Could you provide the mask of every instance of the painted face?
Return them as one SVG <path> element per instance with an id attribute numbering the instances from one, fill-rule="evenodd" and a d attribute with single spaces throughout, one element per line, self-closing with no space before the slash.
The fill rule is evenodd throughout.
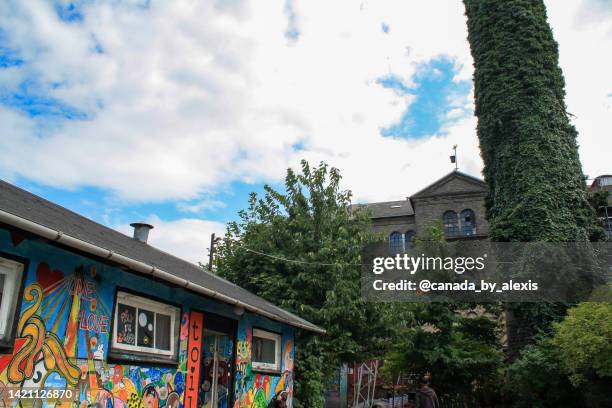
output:
<path id="1" fill-rule="evenodd" d="M 166 403 L 167 408 L 178 408 L 180 400 L 180 399 L 177 393 L 176 392 L 172 392 L 168 397 Z"/>
<path id="2" fill-rule="evenodd" d="M 146 390 L 143 396 L 143 405 L 147 408 L 157 408 L 157 397 L 155 391 L 152 389 Z"/>

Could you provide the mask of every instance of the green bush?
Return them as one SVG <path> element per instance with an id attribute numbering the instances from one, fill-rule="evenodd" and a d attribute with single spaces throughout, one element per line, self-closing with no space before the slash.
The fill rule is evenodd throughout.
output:
<path id="1" fill-rule="evenodd" d="M 563 369 L 567 372 L 572 383 L 577 386 L 589 379 L 593 380 L 596 376 L 602 379 L 612 378 L 612 303 L 596 302 L 585 302 L 568 311 L 568 315 L 562 322 L 555 324 L 555 335 L 552 343 L 559 349 L 560 358 Z"/>

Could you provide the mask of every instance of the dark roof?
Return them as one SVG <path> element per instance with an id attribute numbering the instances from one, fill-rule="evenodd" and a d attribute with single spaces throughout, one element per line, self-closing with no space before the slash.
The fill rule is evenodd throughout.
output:
<path id="1" fill-rule="evenodd" d="M 355 205 L 356 208 L 364 207 L 370 210 L 372 214 L 371 218 L 385 218 L 405 216 L 409 216 L 414 214 L 412 206 L 409 200 L 405 199 L 406 200 L 360 204 Z"/>
<path id="2" fill-rule="evenodd" d="M 158 268 L 176 276 L 224 295 L 241 301 L 246 304 L 270 313 L 279 319 L 297 327 L 301 326 L 319 332 L 324 330 L 311 323 L 287 311 L 278 307 L 250 292 L 228 281 L 206 271 L 196 265 L 176 257 L 147 244 L 140 242 L 117 231 L 97 223 L 67 209 L 5 182 L 0 179 L 0 209 L 19 217 L 70 236 L 132 259 Z"/>

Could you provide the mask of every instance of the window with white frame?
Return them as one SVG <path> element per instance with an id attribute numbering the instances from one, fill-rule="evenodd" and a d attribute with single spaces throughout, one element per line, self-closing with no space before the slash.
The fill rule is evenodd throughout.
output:
<path id="1" fill-rule="evenodd" d="M 157 356 L 174 357 L 176 352 L 177 337 L 175 328 L 179 321 L 180 309 L 176 307 L 124 292 L 118 292 L 113 325 L 113 335 L 112 346 L 114 350 L 138 352 Z"/>
<path id="2" fill-rule="evenodd" d="M 7 342 L 12 334 L 13 330 L 14 317 L 17 304 L 18 296 L 20 289 L 23 271 L 23 264 L 12 260 L 0 257 L 0 342 Z"/>
<path id="3" fill-rule="evenodd" d="M 281 335 L 279 334 L 260 329 L 254 328 L 252 335 L 252 367 L 254 370 L 267 371 L 281 371 Z"/>

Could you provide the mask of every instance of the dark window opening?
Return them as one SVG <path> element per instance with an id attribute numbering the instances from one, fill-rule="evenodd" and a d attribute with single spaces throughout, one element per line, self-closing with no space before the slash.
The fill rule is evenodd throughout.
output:
<path id="1" fill-rule="evenodd" d="M 475 216 L 474 212 L 470 209 L 464 209 L 461 213 L 460 217 L 461 219 L 461 236 L 471 236 L 476 234 L 476 227 Z"/>
<path id="2" fill-rule="evenodd" d="M 414 248 L 415 244 L 414 241 L 416 234 L 414 230 L 410 230 L 405 233 L 405 242 L 406 248 Z"/>

